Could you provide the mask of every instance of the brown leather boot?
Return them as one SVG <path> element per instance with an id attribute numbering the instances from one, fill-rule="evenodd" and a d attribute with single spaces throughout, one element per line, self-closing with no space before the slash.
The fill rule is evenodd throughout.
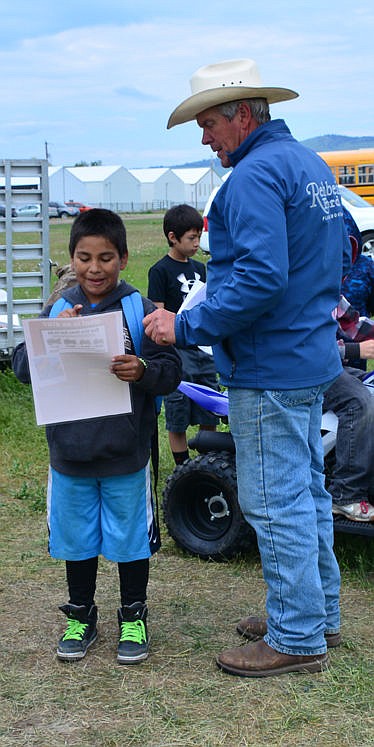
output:
<path id="1" fill-rule="evenodd" d="M 265 618 L 253 615 L 241 619 L 238 624 L 236 629 L 239 634 L 252 641 L 256 641 L 263 637 L 267 632 L 267 622 Z M 341 644 L 341 634 L 339 633 L 325 633 L 325 637 L 327 648 L 334 648 Z"/>
<path id="2" fill-rule="evenodd" d="M 267 623 L 266 618 L 253 615 L 249 616 L 241 619 L 237 625 L 236 629 L 239 634 L 243 636 L 249 640 L 254 641 L 258 640 L 263 637 L 267 632 Z"/>
<path id="3" fill-rule="evenodd" d="M 261 677 L 274 676 L 291 672 L 319 672 L 327 668 L 328 660 L 327 654 L 317 654 L 309 656 L 290 655 L 281 653 L 266 644 L 263 640 L 223 651 L 216 659 L 218 667 L 229 674 L 246 677 Z"/>

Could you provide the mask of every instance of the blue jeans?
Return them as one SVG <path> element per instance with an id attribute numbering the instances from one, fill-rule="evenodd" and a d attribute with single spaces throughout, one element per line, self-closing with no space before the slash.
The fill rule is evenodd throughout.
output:
<path id="1" fill-rule="evenodd" d="M 322 444 L 320 434 L 323 394 L 328 385 L 283 391 L 277 390 L 229 389 L 229 418 L 236 449 L 238 492 L 239 501 L 244 517 L 256 531 L 264 578 L 267 585 L 267 598 L 268 630 L 265 641 L 276 650 L 290 655 L 308 655 L 324 653 L 326 649 L 324 634 L 338 632 L 340 627 L 339 598 L 340 572 L 333 550 L 333 525 L 331 497 L 324 487 Z"/>

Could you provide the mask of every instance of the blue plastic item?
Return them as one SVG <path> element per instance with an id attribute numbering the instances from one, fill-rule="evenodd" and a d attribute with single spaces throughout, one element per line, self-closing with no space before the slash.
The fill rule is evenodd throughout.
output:
<path id="1" fill-rule="evenodd" d="M 226 392 L 221 393 L 206 386 L 191 382 L 181 381 L 178 388 L 182 393 L 189 397 L 200 406 L 207 410 L 212 412 L 217 415 L 224 416 L 228 415 L 228 396 Z"/>

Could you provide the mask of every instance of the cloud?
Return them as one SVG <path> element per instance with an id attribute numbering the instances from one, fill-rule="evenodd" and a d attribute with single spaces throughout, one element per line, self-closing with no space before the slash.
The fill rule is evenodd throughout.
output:
<path id="1" fill-rule="evenodd" d="M 26 157 L 30 152 L 44 154 L 44 140 L 50 141 L 54 163 L 68 163 L 84 159 L 135 166 L 180 162 L 209 156 L 210 151 L 199 144 L 199 133 L 195 124 L 178 127 L 167 133 L 166 122 L 171 111 L 190 94 L 189 79 L 196 67 L 218 60 L 248 56 L 257 60 L 265 84 L 290 87 L 300 91 L 300 98 L 286 104 L 274 105 L 273 117 L 284 116 L 299 140 L 328 132 L 354 131 L 358 134 L 373 134 L 373 100 L 368 95 L 368 82 L 373 76 L 373 58 L 368 40 L 372 36 L 374 13 L 371 1 L 359 0 L 350 9 L 348 24 L 343 2 L 301 2 L 289 0 L 286 15 L 282 4 L 265 0 L 254 8 L 249 4 L 233 16 L 224 2 L 189 3 L 182 7 L 162 2 L 149 9 L 149 1 L 133 4 L 108 1 L 104 6 L 92 0 L 89 13 L 84 14 L 79 3 L 73 14 L 56 8 L 56 23 L 51 12 L 41 24 L 41 35 L 35 36 L 37 25 L 27 27 L 21 14 L 22 38 L 13 39 L 12 46 L 0 49 L 1 89 L 3 120 L 0 124 L 1 157 Z M 31 6 L 24 4 L 24 13 L 31 15 Z M 360 102 L 360 116 L 353 103 Z M 20 0 L 14 3 L 20 9 Z"/>

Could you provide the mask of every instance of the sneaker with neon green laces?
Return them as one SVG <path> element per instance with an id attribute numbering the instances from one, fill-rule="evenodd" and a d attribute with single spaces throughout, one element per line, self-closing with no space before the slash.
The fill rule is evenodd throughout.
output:
<path id="1" fill-rule="evenodd" d="M 59 641 L 57 649 L 57 655 L 59 659 L 72 661 L 81 659 L 86 655 L 88 647 L 92 645 L 97 637 L 97 607 L 93 604 L 88 611 L 85 605 L 80 606 L 69 603 L 58 607 L 66 615 L 68 619 L 66 631 Z"/>
<path id="2" fill-rule="evenodd" d="M 136 602 L 128 606 L 124 605 L 118 611 L 118 619 L 120 631 L 117 660 L 120 664 L 131 664 L 138 663 L 148 657 L 149 650 L 149 646 L 146 621 L 147 619 L 147 606 L 141 602 Z"/>

